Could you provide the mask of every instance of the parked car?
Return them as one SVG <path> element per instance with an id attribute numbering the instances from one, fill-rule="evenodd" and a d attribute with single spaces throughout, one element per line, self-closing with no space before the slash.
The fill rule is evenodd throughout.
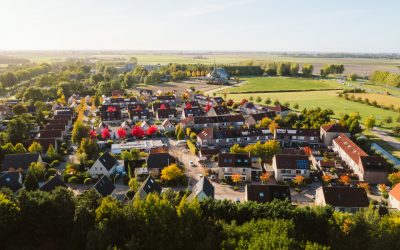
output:
<path id="1" fill-rule="evenodd" d="M 190 160 L 189 162 L 189 166 L 194 167 L 195 166 L 194 162 Z"/>
<path id="2" fill-rule="evenodd" d="M 216 181 L 217 179 L 216 175 L 210 175 L 209 179 L 213 181 Z"/>

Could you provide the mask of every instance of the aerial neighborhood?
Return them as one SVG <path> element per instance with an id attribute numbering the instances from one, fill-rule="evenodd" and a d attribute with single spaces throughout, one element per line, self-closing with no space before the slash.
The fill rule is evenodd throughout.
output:
<path id="1" fill-rule="evenodd" d="M 49 87 L 43 89 L 33 86 L 21 89 L 8 87 L 15 94 L 1 103 L 1 161 L 0 188 L 13 197 L 22 197 L 30 192 L 48 193 L 50 198 L 65 189 L 74 197 L 97 197 L 107 206 L 106 202 L 119 206 L 144 206 L 143 204 L 159 204 L 160 199 L 172 199 L 177 208 L 186 204 L 202 204 L 202 209 L 213 204 L 230 204 L 238 209 L 242 206 L 258 206 L 262 209 L 276 205 L 297 209 L 322 207 L 332 212 L 352 214 L 371 209 L 393 213 L 400 209 L 400 176 L 397 163 L 375 150 L 363 132 L 372 133 L 372 127 L 362 123 L 359 113 L 335 114 L 332 109 L 314 108 L 301 108 L 296 104 L 250 96 L 238 98 L 222 90 L 239 87 L 247 83 L 234 73 L 239 70 L 246 70 L 248 66 L 206 66 L 198 76 L 191 65 L 169 65 L 147 70 L 145 66 L 134 64 L 131 70 L 125 72 L 106 64 L 71 62 L 63 69 L 47 64 L 41 66 L 45 72 L 55 71 L 62 80 L 66 73 L 72 81 L 52 87 L 52 82 L 38 77 L 35 81 Z M 259 79 L 283 79 L 266 75 L 258 75 Z"/>

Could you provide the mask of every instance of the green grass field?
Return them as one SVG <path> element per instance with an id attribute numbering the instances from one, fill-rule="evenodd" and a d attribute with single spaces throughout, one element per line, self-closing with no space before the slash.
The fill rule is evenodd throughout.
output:
<path id="1" fill-rule="evenodd" d="M 337 97 L 337 91 L 311 91 L 309 92 L 287 92 L 271 93 L 251 94 L 254 98 L 254 101 L 259 95 L 262 99 L 261 104 L 269 97 L 271 101 L 278 100 L 282 103 L 288 102 L 292 108 L 296 102 L 299 106 L 299 110 L 306 108 L 314 108 L 319 107 L 323 109 L 331 109 L 335 112 L 334 118 L 339 118 L 342 114 L 355 112 L 359 112 L 362 118 L 363 119 L 370 115 L 374 115 L 379 123 L 382 120 L 387 116 L 391 116 L 394 121 L 400 116 L 400 113 L 389 110 L 385 110 L 378 108 L 355 102 L 344 100 L 346 99 Z M 228 94 L 226 98 L 239 101 L 245 98 L 249 99 L 249 94 Z M 390 128 L 396 125 L 396 123 L 392 123 L 385 126 Z"/>
<path id="2" fill-rule="evenodd" d="M 247 82 L 237 87 L 228 88 L 225 92 L 247 92 L 252 91 L 259 92 L 263 91 L 267 92 L 269 91 L 292 90 L 311 90 L 334 89 L 340 89 L 344 86 L 340 84 L 333 80 L 317 80 L 297 78 L 275 77 L 252 77 L 250 78 L 243 78 L 241 79 Z"/>

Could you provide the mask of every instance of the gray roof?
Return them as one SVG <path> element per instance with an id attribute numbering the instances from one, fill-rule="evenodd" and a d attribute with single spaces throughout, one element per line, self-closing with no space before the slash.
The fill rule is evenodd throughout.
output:
<path id="1" fill-rule="evenodd" d="M 61 176 L 57 175 L 50 179 L 40 187 L 41 192 L 42 191 L 46 191 L 48 192 L 53 190 L 58 187 L 63 187 L 67 188 L 67 186 L 63 180 L 62 181 Z"/>
<path id="2" fill-rule="evenodd" d="M 21 153 L 17 154 L 9 154 L 5 156 L 3 160 L 2 167 L 3 171 L 7 171 L 11 169 L 16 169 L 14 170 L 21 169 L 25 171 L 26 171 L 33 162 L 37 162 L 39 159 L 39 153 Z"/>
<path id="3" fill-rule="evenodd" d="M 105 175 L 103 175 L 103 176 L 94 186 L 95 190 L 101 194 L 104 197 L 109 195 L 114 191 L 115 187 L 115 186 L 110 179 L 110 178 Z"/>
<path id="4" fill-rule="evenodd" d="M 18 182 L 19 174 L 18 172 L 6 172 L 0 175 L 0 188 L 4 188 L 3 187 L 11 189 L 14 193 L 15 192 L 22 188 L 22 184 Z"/>
<path id="5" fill-rule="evenodd" d="M 160 193 L 161 192 L 161 188 L 155 180 L 150 176 L 148 176 L 148 177 L 142 184 L 138 191 L 136 192 L 135 197 L 135 198 L 139 197 L 138 198 L 144 199 L 149 193 L 154 192 Z"/>
<path id="6" fill-rule="evenodd" d="M 165 167 L 166 167 L 171 164 L 175 163 L 175 158 L 171 156 L 168 152 L 164 152 L 160 153 L 151 153 L 148 155 L 147 162 L 147 168 L 151 168 L 162 169 Z"/>
<path id="7" fill-rule="evenodd" d="M 106 152 L 98 158 L 98 160 L 108 171 L 114 167 L 118 162 L 117 161 L 109 152 Z"/>
<path id="8" fill-rule="evenodd" d="M 188 196 L 187 200 L 190 201 L 194 199 L 197 195 L 203 191 L 208 197 L 213 198 L 214 198 L 214 187 L 207 178 L 203 176 L 196 184 L 193 188 L 192 191 L 192 193 Z"/>

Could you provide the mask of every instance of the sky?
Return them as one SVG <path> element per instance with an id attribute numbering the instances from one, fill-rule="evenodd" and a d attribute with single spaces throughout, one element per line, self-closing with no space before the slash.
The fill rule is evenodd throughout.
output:
<path id="1" fill-rule="evenodd" d="M 245 51 L 358 52 L 381 52 L 400 53 L 400 19 L 398 15 L 400 0 L 336 0 L 332 1 L 312 0 L 195 0 L 30 0 L 0 0 L 0 50 L 158 50 Z"/>

